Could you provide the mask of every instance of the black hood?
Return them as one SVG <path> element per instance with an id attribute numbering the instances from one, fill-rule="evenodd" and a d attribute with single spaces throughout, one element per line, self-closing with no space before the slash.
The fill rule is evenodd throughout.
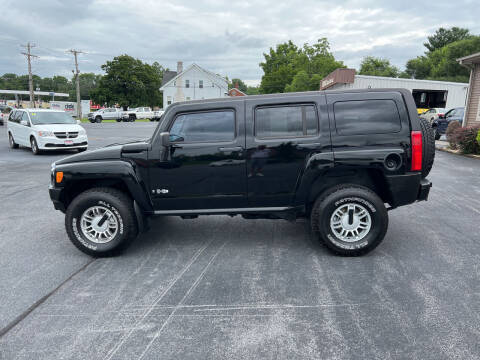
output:
<path id="1" fill-rule="evenodd" d="M 102 160 L 119 160 L 121 157 L 122 149 L 125 145 L 134 146 L 138 144 L 139 146 L 148 144 L 146 140 L 141 141 L 127 142 L 123 144 L 113 144 L 94 150 L 87 151 L 64 158 L 59 160 L 54 163 L 58 165 L 79 162 L 91 161 Z"/>

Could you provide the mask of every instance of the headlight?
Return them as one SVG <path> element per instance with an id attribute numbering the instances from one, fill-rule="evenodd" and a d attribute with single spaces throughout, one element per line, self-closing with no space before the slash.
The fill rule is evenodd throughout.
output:
<path id="1" fill-rule="evenodd" d="M 54 133 L 51 131 L 39 131 L 38 134 L 40 137 L 49 137 L 54 136 Z"/>
<path id="2" fill-rule="evenodd" d="M 86 130 L 85 129 L 81 129 L 80 131 L 79 129 L 79 135 L 84 136 L 82 135 L 86 135 Z"/>

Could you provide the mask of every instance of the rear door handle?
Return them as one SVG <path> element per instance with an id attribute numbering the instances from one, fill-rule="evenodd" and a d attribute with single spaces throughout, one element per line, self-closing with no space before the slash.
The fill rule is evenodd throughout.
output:
<path id="1" fill-rule="evenodd" d="M 226 152 L 236 152 L 243 151 L 243 148 L 239 146 L 237 147 L 219 147 L 219 151 Z"/>
<path id="2" fill-rule="evenodd" d="M 300 148 L 310 149 L 314 149 L 320 147 L 321 144 L 319 143 L 300 143 L 296 146 Z"/>

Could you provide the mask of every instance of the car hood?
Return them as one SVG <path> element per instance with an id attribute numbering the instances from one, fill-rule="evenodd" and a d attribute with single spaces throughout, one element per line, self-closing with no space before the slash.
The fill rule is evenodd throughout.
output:
<path id="1" fill-rule="evenodd" d="M 114 144 L 103 147 L 98 149 L 92 150 L 87 151 L 64 158 L 59 160 L 55 162 L 55 165 L 59 165 L 80 162 L 90 161 L 113 160 L 117 160 L 121 159 L 122 150 L 125 145 L 133 146 L 137 145 L 140 146 L 144 146 L 148 143 L 145 141 L 135 141 L 122 144 Z"/>
<path id="2" fill-rule="evenodd" d="M 78 131 L 83 130 L 85 129 L 81 126 L 77 124 L 40 124 L 38 125 L 34 125 L 34 129 L 40 131 L 64 132 L 80 132 Z"/>

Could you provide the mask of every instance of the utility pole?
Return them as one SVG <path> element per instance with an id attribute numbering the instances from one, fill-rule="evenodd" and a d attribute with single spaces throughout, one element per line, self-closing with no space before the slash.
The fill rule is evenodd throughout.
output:
<path id="1" fill-rule="evenodd" d="M 35 47 L 35 44 L 31 44 L 29 41 L 26 45 L 22 45 L 23 48 L 24 46 L 27 50 L 27 52 L 22 52 L 22 54 L 26 56 L 28 64 L 29 82 L 30 103 L 31 108 L 35 107 L 34 99 L 33 82 L 31 67 L 31 58 L 38 58 L 38 56 L 31 54 L 31 48 Z"/>
<path id="2" fill-rule="evenodd" d="M 78 66 L 78 62 L 77 55 L 84 52 L 72 49 L 68 51 L 70 52 L 74 55 L 76 72 L 74 73 L 76 78 L 76 87 L 77 107 L 77 117 L 80 121 L 82 118 L 81 100 L 80 93 L 80 87 L 79 76 L 80 72 Z"/>

